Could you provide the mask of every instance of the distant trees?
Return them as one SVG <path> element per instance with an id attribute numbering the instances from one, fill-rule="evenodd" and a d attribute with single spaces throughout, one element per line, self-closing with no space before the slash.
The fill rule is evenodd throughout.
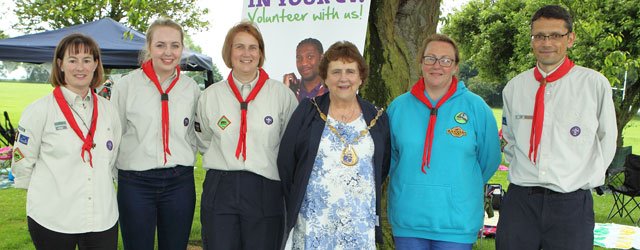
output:
<path id="1" fill-rule="evenodd" d="M 92 1 L 76 0 L 50 0 L 46 1 L 34 0 L 15 0 L 15 13 L 18 18 L 18 23 L 12 28 L 27 32 L 40 31 L 48 29 L 55 29 L 93 21 L 108 17 L 116 21 L 125 23 L 134 29 L 145 32 L 151 21 L 161 16 L 169 17 L 188 30 L 205 30 L 209 23 L 204 17 L 208 13 L 208 9 L 202 9 L 195 4 L 197 0 L 96 0 Z"/>
<path id="2" fill-rule="evenodd" d="M 585 0 L 581 1 L 563 0 L 498 0 L 492 1 L 472 0 L 459 11 L 445 18 L 446 23 L 442 31 L 458 41 L 464 58 L 471 62 L 471 66 L 478 70 L 478 75 L 469 80 L 485 84 L 492 89 L 501 90 L 507 81 L 519 73 L 534 66 L 536 60 L 531 52 L 530 41 L 530 17 L 537 9 L 547 4 L 559 4 L 568 8 L 574 19 L 574 31 L 577 37 L 575 44 L 569 51 L 569 57 L 578 64 L 598 70 L 608 78 L 612 85 L 621 89 L 626 72 L 627 87 L 624 96 L 619 92 L 614 92 L 618 130 L 618 144 L 623 145 L 622 130 L 640 108 L 640 84 L 638 84 L 638 71 L 640 67 L 640 6 L 636 0 Z"/>

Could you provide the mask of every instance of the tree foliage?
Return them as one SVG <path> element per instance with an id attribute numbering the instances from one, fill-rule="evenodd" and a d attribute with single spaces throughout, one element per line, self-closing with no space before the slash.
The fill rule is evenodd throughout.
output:
<path id="1" fill-rule="evenodd" d="M 372 0 L 370 8 L 370 14 L 368 22 L 368 31 L 364 55 L 370 67 L 370 74 L 363 90 L 363 96 L 377 105 L 385 106 L 395 97 L 407 91 L 420 76 L 420 67 L 416 60 L 417 54 L 423 40 L 430 35 L 435 33 L 440 12 L 440 0 Z"/>
<path id="2" fill-rule="evenodd" d="M 92 1 L 76 0 L 50 0 L 46 1 L 36 0 L 15 0 L 15 13 L 18 18 L 18 22 L 13 28 L 29 33 L 49 29 L 57 29 L 73 25 L 85 23 L 109 17 L 116 21 L 126 23 L 132 28 L 144 32 L 152 21 L 161 16 L 169 17 L 187 29 L 202 30 L 207 27 L 209 21 L 203 21 L 208 9 L 203 9 L 196 6 L 196 0 L 96 0 Z"/>
<path id="3" fill-rule="evenodd" d="M 640 47 L 640 7 L 635 0 L 584 0 L 580 1 L 568 0 L 472 0 L 459 11 L 448 16 L 443 31 L 458 41 L 463 58 L 473 61 L 473 65 L 478 71 L 478 79 L 485 84 L 503 87 L 510 78 L 534 66 L 536 60 L 531 51 L 530 40 L 530 18 L 535 11 L 546 4 L 558 4 L 568 8 L 574 19 L 574 31 L 577 37 L 574 46 L 569 51 L 569 57 L 579 65 L 592 68 L 604 74 L 615 87 L 622 88 L 625 72 L 627 72 L 627 88 L 623 99 L 621 92 L 614 92 L 619 135 L 617 144 L 622 145 L 623 141 L 621 135 L 623 129 L 640 107 L 640 84 L 638 84 L 638 75 Z"/>

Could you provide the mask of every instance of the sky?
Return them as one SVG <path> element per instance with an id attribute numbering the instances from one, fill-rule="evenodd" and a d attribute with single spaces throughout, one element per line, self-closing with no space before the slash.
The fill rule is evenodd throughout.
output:
<path id="1" fill-rule="evenodd" d="M 194 42 L 203 49 L 203 54 L 212 57 L 213 61 L 220 71 L 224 78 L 229 73 L 229 69 L 225 66 L 221 56 L 222 45 L 227 31 L 235 24 L 241 21 L 241 16 L 243 1 L 239 0 L 198 0 L 197 5 L 201 7 L 205 7 L 209 9 L 209 13 L 205 16 L 205 20 L 209 21 L 210 24 L 207 31 L 199 32 L 192 35 Z M 23 33 L 10 29 L 11 26 L 17 22 L 17 18 L 13 13 L 13 0 L 0 0 L 0 15 L 2 18 L 0 21 L 0 27 L 4 32 L 12 37 L 22 35 Z M 456 8 L 458 8 L 470 0 L 442 0 L 441 9 L 444 15 L 452 12 Z"/>

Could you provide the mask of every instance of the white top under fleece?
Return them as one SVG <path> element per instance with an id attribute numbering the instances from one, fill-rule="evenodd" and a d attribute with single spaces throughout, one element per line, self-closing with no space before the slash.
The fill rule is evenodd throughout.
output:
<path id="1" fill-rule="evenodd" d="M 200 90 L 196 82 L 187 76 L 181 75 L 178 81 L 169 93 L 169 146 L 171 155 L 167 155 L 167 163 L 164 165 L 164 153 L 162 133 L 162 123 L 161 96 L 155 85 L 144 73 L 141 69 L 136 69 L 113 84 L 111 100 L 117 108 L 121 119 L 123 130 L 122 144 L 116 165 L 118 169 L 125 170 L 143 171 L 158 168 L 176 167 L 176 165 L 193 166 L 195 162 L 196 146 L 195 133 L 193 127 L 193 122 L 197 100 L 200 94 Z M 160 85 L 166 92 L 166 90 L 176 76 L 175 73 Z"/>
<path id="2" fill-rule="evenodd" d="M 537 164 L 534 165 L 528 156 L 535 97 L 539 84 L 535 79 L 533 69 L 523 72 L 509 81 L 503 91 L 503 117 L 502 134 L 507 143 L 504 149 L 505 158 L 510 162 L 509 181 L 519 186 L 540 186 L 559 192 L 570 192 L 580 189 L 590 189 L 603 184 L 606 169 L 612 160 L 616 149 L 617 127 L 611 87 L 607 79 L 599 72 L 576 65 L 563 77 L 546 85 L 544 100 L 544 117 L 542 137 L 539 146 Z"/>
<path id="3" fill-rule="evenodd" d="M 20 188 L 27 188 L 27 215 L 46 228 L 53 231 L 70 234 L 104 231 L 114 226 L 118 218 L 118 213 L 114 180 L 114 166 L 118 149 L 120 144 L 121 126 L 115 107 L 107 100 L 98 96 L 98 116 L 94 140 L 95 147 L 91 150 L 93 167 L 90 166 L 88 153 L 81 157 L 83 142 L 73 130 L 60 109 L 52 93 L 31 104 L 25 109 L 19 122 L 18 136 L 14 146 L 14 154 L 12 169 L 15 176 L 15 187 Z M 82 133 L 86 136 L 90 127 L 93 114 L 93 101 L 90 94 L 83 98 L 62 86 L 62 92 Z"/>
<path id="4" fill-rule="evenodd" d="M 246 162 L 242 157 L 236 158 L 235 154 L 240 132 L 241 116 L 240 105 L 226 80 L 213 84 L 205 90 L 198 103 L 196 122 L 200 132 L 196 132 L 198 140 L 198 148 L 203 156 L 203 167 L 207 169 L 213 169 L 229 171 L 249 171 L 260 175 L 272 180 L 280 180 L 276 162 L 281 138 L 289 120 L 298 103 L 294 93 L 280 82 L 269 78 L 253 101 L 249 102 L 247 111 Z M 257 82 L 257 77 L 249 84 L 254 88 Z M 241 86 L 240 82 L 234 78 L 235 82 L 240 91 Z M 225 120 L 229 122 L 225 127 Z"/>

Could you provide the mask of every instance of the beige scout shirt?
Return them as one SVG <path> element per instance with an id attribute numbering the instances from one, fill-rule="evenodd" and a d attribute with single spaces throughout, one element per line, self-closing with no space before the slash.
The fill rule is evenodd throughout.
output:
<path id="1" fill-rule="evenodd" d="M 15 187 L 20 188 L 28 188 L 27 197 L 27 215 L 46 228 L 61 233 L 80 233 L 104 231 L 114 226 L 118 218 L 118 213 L 113 172 L 118 148 L 120 144 L 121 126 L 116 110 L 112 103 L 102 97 L 98 97 L 98 117 L 94 139 L 95 147 L 91 151 L 93 158 L 93 168 L 89 163 L 89 156 L 85 153 L 85 162 L 81 157 L 81 150 L 83 143 L 66 120 L 53 95 L 49 94 L 28 106 L 24 111 L 19 123 L 19 134 L 14 146 L 13 171 L 15 175 Z M 63 94 L 70 107 L 74 110 L 73 114 L 82 133 L 86 135 L 90 127 L 93 114 L 93 105 L 90 94 L 84 99 L 66 88 L 62 87 Z"/>
<path id="2" fill-rule="evenodd" d="M 141 69 L 137 69 L 122 78 L 113 85 L 111 100 L 118 109 L 123 129 L 122 143 L 116 165 L 118 169 L 126 170 L 143 171 L 158 168 L 174 167 L 177 165 L 194 166 L 196 150 L 193 122 L 197 100 L 200 94 L 200 90 L 195 81 L 185 75 L 181 75 L 179 80 L 169 93 L 169 147 L 172 155 L 167 155 L 167 164 L 164 166 L 164 152 L 162 138 L 162 118 L 160 94 L 154 84 L 144 73 Z M 160 84 L 165 91 L 176 76 L 175 74 Z"/>
<path id="3" fill-rule="evenodd" d="M 199 101 L 196 120 L 199 124 L 195 127 L 201 131 L 196 133 L 198 140 L 198 149 L 203 155 L 203 167 L 207 169 L 213 169 L 229 171 L 249 171 L 260 175 L 272 180 L 280 180 L 278 172 L 276 160 L 281 139 L 288 122 L 298 103 L 294 93 L 287 88 L 283 83 L 269 78 L 254 100 L 248 104 L 246 141 L 247 157 L 246 162 L 240 154 L 239 160 L 235 155 L 236 147 L 238 142 L 241 119 L 240 105 L 226 80 L 214 84 L 206 89 Z M 234 78 L 237 88 L 241 90 L 241 82 Z M 250 84 L 254 88 L 257 82 L 257 77 Z"/>
<path id="4" fill-rule="evenodd" d="M 545 91 L 545 102 L 543 133 L 539 147 L 537 164 L 535 166 L 528 157 L 531 128 L 535 97 L 539 84 L 534 78 L 533 69 L 523 72 L 508 82 L 503 91 L 503 136 L 507 143 L 504 149 L 505 157 L 510 162 L 509 181 L 517 185 L 524 186 L 540 186 L 559 192 L 570 192 L 580 189 L 590 189 L 603 184 L 605 172 L 615 153 L 617 133 L 616 120 L 611 88 L 607 79 L 601 74 L 593 70 L 575 65 L 566 76 L 547 85 Z"/>

